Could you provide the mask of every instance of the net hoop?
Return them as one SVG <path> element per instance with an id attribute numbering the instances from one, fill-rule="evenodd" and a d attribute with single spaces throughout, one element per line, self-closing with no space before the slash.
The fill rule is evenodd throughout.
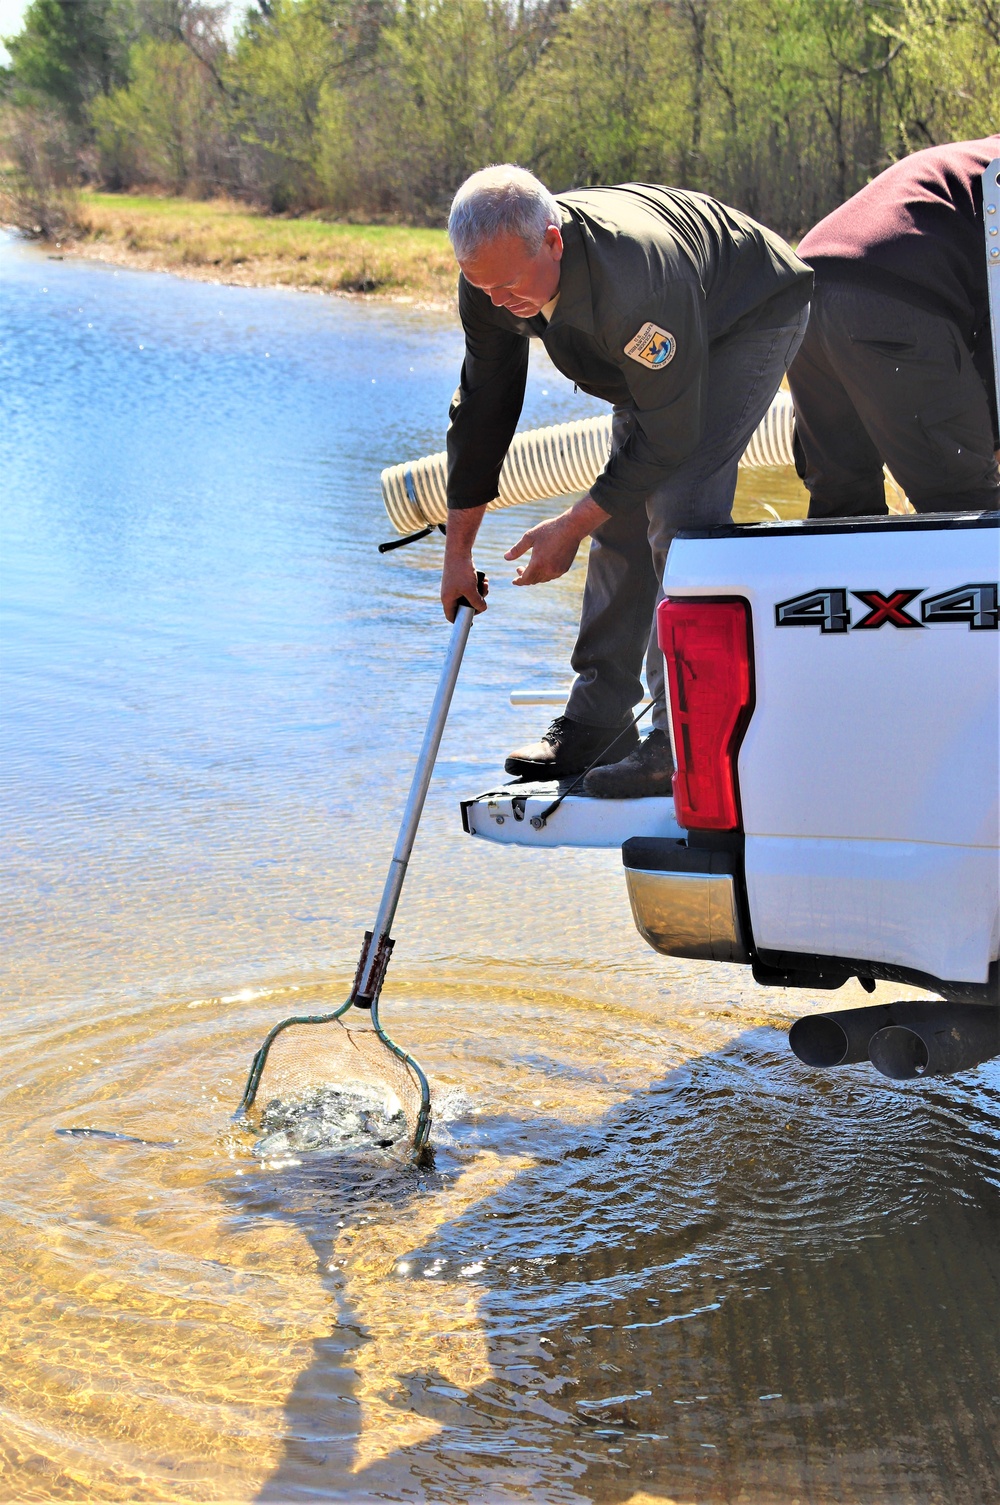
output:
<path id="1" fill-rule="evenodd" d="M 290 1016 L 273 1026 L 253 1058 L 243 1095 L 234 1115 L 236 1121 L 246 1123 L 249 1111 L 254 1105 L 272 1045 L 283 1032 L 293 1026 L 333 1024 L 354 1008 L 359 1008 L 370 1015 L 372 1030 L 382 1044 L 412 1073 L 420 1098 L 411 1140 L 411 1158 L 416 1165 L 423 1161 L 429 1140 L 432 1116 L 429 1082 L 420 1065 L 389 1036 L 382 1026 L 378 1011 L 378 997 L 369 1005 L 356 1005 L 353 995 L 337 1009 L 323 1014 Z"/>

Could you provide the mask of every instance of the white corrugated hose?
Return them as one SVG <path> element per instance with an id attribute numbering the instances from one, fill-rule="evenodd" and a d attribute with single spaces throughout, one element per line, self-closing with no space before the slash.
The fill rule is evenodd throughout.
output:
<path id="1" fill-rule="evenodd" d="M 498 496 L 487 509 L 496 510 L 525 502 L 550 499 L 586 492 L 605 466 L 611 447 L 612 418 L 610 414 L 527 431 L 514 436 L 501 472 Z M 386 468 L 381 474 L 382 495 L 389 518 L 397 532 L 405 535 L 447 520 L 447 455 L 443 452 Z M 793 411 L 790 395 L 779 390 L 739 463 L 745 467 L 792 465 Z"/>

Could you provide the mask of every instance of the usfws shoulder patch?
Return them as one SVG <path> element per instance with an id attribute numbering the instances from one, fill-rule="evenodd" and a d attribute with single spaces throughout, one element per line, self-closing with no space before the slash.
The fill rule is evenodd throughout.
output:
<path id="1" fill-rule="evenodd" d="M 670 363 L 676 353 L 677 343 L 673 334 L 652 323 L 645 323 L 633 338 L 624 348 L 624 354 L 636 361 L 653 369 L 660 369 Z"/>

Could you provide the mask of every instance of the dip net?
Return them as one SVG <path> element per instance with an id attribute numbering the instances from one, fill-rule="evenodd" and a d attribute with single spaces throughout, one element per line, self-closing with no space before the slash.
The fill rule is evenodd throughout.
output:
<path id="1" fill-rule="evenodd" d="M 290 1017 L 273 1027 L 255 1056 L 238 1113 L 260 1135 L 284 1134 L 290 1147 L 360 1148 L 366 1146 L 410 1152 L 414 1158 L 422 1157 L 430 1132 L 430 1100 L 427 1080 L 418 1064 L 387 1035 L 379 1021 L 377 996 L 358 1004 L 354 994 L 335 1011 L 327 1014 Z"/>
<path id="2" fill-rule="evenodd" d="M 237 1115 L 268 1137 L 297 1144 L 331 1142 L 361 1147 L 374 1141 L 382 1148 L 407 1146 L 414 1163 L 425 1161 L 431 1121 L 429 1083 L 417 1063 L 388 1036 L 379 1023 L 378 1003 L 393 944 L 391 928 L 474 614 L 467 600 L 456 603 L 452 632 L 415 769 L 375 923 L 365 937 L 351 994 L 345 1004 L 329 1014 L 291 1017 L 274 1026 L 255 1055 Z M 486 578 L 478 575 L 479 592 L 487 591 Z M 304 1122 L 309 1132 L 304 1138 L 300 1130 Z"/>

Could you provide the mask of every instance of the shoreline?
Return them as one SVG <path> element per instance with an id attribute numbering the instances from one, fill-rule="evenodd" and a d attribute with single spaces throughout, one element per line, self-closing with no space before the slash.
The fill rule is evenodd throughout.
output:
<path id="1" fill-rule="evenodd" d="M 395 226 L 348 225 L 313 219 L 292 219 L 256 214 L 231 200 L 196 201 L 171 198 L 81 192 L 74 229 L 63 239 L 36 242 L 53 258 L 90 259 L 133 270 L 164 272 L 211 284 L 265 288 L 285 288 L 363 303 L 393 304 L 457 317 L 457 269 L 445 231 Z"/>
<path id="2" fill-rule="evenodd" d="M 58 243 L 42 240 L 34 242 L 53 259 L 90 260 L 131 270 L 163 273 L 214 285 L 266 289 L 281 289 L 363 304 L 394 305 L 424 311 L 457 315 L 455 299 L 417 295 L 393 290 L 362 292 L 318 286 L 252 270 L 222 272 L 216 268 L 177 264 L 154 253 L 139 252 L 87 238 Z"/>

